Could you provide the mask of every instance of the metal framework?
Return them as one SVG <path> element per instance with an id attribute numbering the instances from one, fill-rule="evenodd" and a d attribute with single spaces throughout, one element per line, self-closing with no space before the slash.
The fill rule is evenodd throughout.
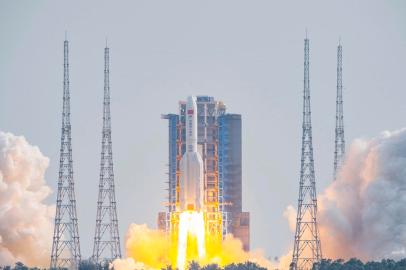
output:
<path id="1" fill-rule="evenodd" d="M 296 229 L 293 254 L 292 258 L 291 269 L 296 270 L 307 270 L 312 269 L 314 263 L 318 263 L 322 258 L 322 254 L 320 242 L 316 214 L 317 216 L 317 203 L 315 179 L 312 139 L 311 115 L 310 96 L 309 73 L 309 41 L 306 36 L 304 51 L 304 83 L 303 124 L 302 147 L 301 161 L 300 182 L 298 205 Z"/>
<path id="2" fill-rule="evenodd" d="M 217 117 L 225 113 L 225 105 L 221 102 L 215 101 L 213 97 L 205 96 L 197 96 L 198 125 L 198 148 L 201 148 L 201 152 L 203 163 L 205 190 L 205 209 L 206 233 L 212 236 L 211 239 L 222 238 L 222 215 L 220 211 L 219 200 L 218 162 L 218 143 L 217 139 L 218 133 Z M 173 237 L 178 232 L 178 219 L 179 213 L 176 212 L 176 206 L 179 202 L 179 182 L 180 174 L 178 162 L 172 164 L 176 165 L 176 178 L 170 178 L 169 189 L 170 194 L 169 199 L 169 212 L 167 217 L 169 217 L 169 229 Z M 179 115 L 177 119 L 178 123 L 176 127 L 177 136 L 176 143 L 177 148 L 176 157 L 176 161 L 180 160 L 186 148 L 185 140 L 186 128 L 185 124 L 186 118 L 186 102 L 179 102 Z M 171 195 L 172 191 L 175 197 Z M 174 179 L 177 180 L 173 184 Z"/>
<path id="3" fill-rule="evenodd" d="M 337 86 L 336 109 L 336 118 L 335 137 L 335 141 L 334 164 L 334 172 L 333 176 L 335 181 L 338 171 L 339 173 L 345 154 L 345 143 L 344 130 L 343 111 L 342 80 L 342 47 L 340 42 L 337 48 Z"/>
<path id="4" fill-rule="evenodd" d="M 61 141 L 59 174 L 57 198 L 52 250 L 50 268 L 54 269 L 59 268 L 78 269 L 81 257 L 78 228 L 78 221 L 76 211 L 76 204 L 74 188 L 73 168 L 72 161 L 71 133 L 70 114 L 69 70 L 68 55 L 68 41 L 64 40 L 64 73 L 63 96 L 62 130 Z"/>
<path id="5" fill-rule="evenodd" d="M 218 116 L 224 113 L 217 102 L 208 100 L 200 97 L 197 102 L 198 110 L 198 121 L 203 125 L 202 152 L 203 166 L 204 170 L 205 192 L 206 224 L 206 232 L 215 238 L 220 237 L 222 240 L 222 213 L 220 212 L 219 199 L 218 162 L 218 142 L 216 138 L 218 138 L 218 129 L 217 120 Z"/>
<path id="6" fill-rule="evenodd" d="M 224 176 L 223 178 L 224 171 L 224 167 L 223 162 L 218 162 L 218 196 L 219 210 L 222 215 L 222 238 L 224 239 L 226 235 L 230 233 L 231 229 L 232 221 L 230 213 L 227 211 L 226 202 L 224 198 L 224 188 L 225 190 L 224 183 Z M 221 143 L 224 143 L 224 140 L 221 139 L 220 136 L 224 136 L 224 132 L 220 132 L 221 129 L 223 125 L 219 120 L 218 123 L 218 149 L 220 149 L 220 151 L 218 151 L 218 160 L 223 160 L 224 153 L 224 147 L 221 147 Z"/>
<path id="7" fill-rule="evenodd" d="M 235 186 L 225 181 L 229 180 L 227 177 L 230 177 L 230 171 L 238 172 L 238 168 L 231 162 L 229 157 L 230 153 L 230 147 L 235 153 L 238 150 L 233 148 L 233 145 L 230 145 L 230 137 L 233 135 L 229 133 L 232 132 L 227 125 L 227 115 L 223 115 L 219 116 L 217 121 L 218 125 L 218 140 L 217 138 L 218 147 L 218 199 L 220 211 L 222 214 L 222 236 L 224 240 L 226 235 L 233 232 L 232 226 L 236 211 L 234 210 L 241 205 L 241 193 L 240 194 L 240 201 L 238 204 L 234 197 L 230 199 L 230 192 L 226 190 L 233 190 L 233 193 L 237 193 L 238 191 Z M 242 211 L 241 206 L 238 212 Z M 229 114 L 228 116 L 233 116 Z M 231 168 L 229 167 L 234 166 Z"/>
<path id="8" fill-rule="evenodd" d="M 109 49 L 107 46 L 104 51 L 104 58 L 105 62 L 104 73 L 104 91 L 103 114 L 102 146 L 101 155 L 99 189 L 97 208 L 96 223 L 93 252 L 93 261 L 100 265 L 121 257 L 121 252 L 116 204 L 113 164 L 111 129 L 110 100 L 109 71 Z"/>

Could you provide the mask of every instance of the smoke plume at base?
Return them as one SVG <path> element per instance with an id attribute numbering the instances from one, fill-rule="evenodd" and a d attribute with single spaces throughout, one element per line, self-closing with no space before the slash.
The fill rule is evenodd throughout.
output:
<path id="1" fill-rule="evenodd" d="M 323 257 L 335 259 L 341 258 L 346 259 L 357 257 L 365 261 L 370 260 L 379 260 L 385 258 L 400 259 L 406 257 L 406 128 L 392 132 L 386 131 L 376 138 L 368 139 L 355 139 L 347 152 L 345 161 L 335 181 L 318 196 L 318 218 Z M 296 214 L 295 209 L 289 206 L 285 212 L 290 224 L 295 224 Z"/>
<path id="2" fill-rule="evenodd" d="M 44 203 L 43 201 L 51 192 L 50 188 L 45 184 L 44 175 L 49 163 L 48 158 L 41 153 L 38 147 L 30 145 L 24 137 L 2 132 L 0 130 L 0 265 L 10 265 L 20 261 L 29 266 L 48 266 L 49 262 L 53 227 L 52 223 L 52 219 L 55 212 L 55 208 Z"/>

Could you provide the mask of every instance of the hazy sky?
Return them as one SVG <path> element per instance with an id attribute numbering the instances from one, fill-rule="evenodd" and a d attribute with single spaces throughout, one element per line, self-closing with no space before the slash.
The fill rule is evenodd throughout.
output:
<path id="1" fill-rule="evenodd" d="M 251 248 L 264 248 L 268 256 L 282 255 L 291 245 L 294 238 L 282 213 L 288 204 L 297 205 L 300 157 L 303 75 L 303 38 L 307 27 L 310 40 L 310 64 L 314 150 L 317 188 L 320 192 L 332 181 L 336 78 L 336 47 L 340 36 L 343 44 L 345 130 L 347 145 L 355 138 L 374 136 L 384 130 L 391 130 L 406 127 L 406 1 L 395 1 L 169 1 L 3 1 L 0 6 L 0 129 L 24 136 L 51 159 L 46 176 L 47 183 L 56 190 L 61 128 L 63 65 L 63 42 L 66 29 L 70 43 L 70 77 L 74 171 L 82 252 L 84 257 L 90 256 L 93 244 L 100 156 L 103 84 L 103 51 L 106 35 L 111 49 L 111 76 L 113 144 L 120 233 L 123 240 L 128 225 L 133 222 L 156 226 L 157 212 L 164 210 L 168 146 L 167 122 L 159 118 L 162 113 L 177 112 L 179 100 L 189 95 L 211 95 L 226 102 L 229 112 L 243 114 L 243 209 L 251 212 Z M 48 203 L 55 203 L 56 193 L 52 193 Z"/>

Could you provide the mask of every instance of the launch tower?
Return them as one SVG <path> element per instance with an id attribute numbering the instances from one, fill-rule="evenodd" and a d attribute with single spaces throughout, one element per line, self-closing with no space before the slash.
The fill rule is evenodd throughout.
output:
<path id="1" fill-rule="evenodd" d="M 78 222 L 76 210 L 76 203 L 74 187 L 71 138 L 70 109 L 69 74 L 68 49 L 68 42 L 65 38 L 64 45 L 64 72 L 63 95 L 62 129 L 61 142 L 58 187 L 56 207 L 55 222 L 52 247 L 50 268 L 53 269 L 59 268 L 78 269 L 81 257 L 78 228 Z"/>
<path id="2" fill-rule="evenodd" d="M 335 139 L 334 163 L 334 170 L 333 179 L 336 180 L 337 173 L 340 169 L 345 155 L 345 143 L 344 130 L 343 111 L 342 80 L 342 46 L 340 42 L 337 48 L 337 85 L 336 108 L 336 116 Z"/>
<path id="3" fill-rule="evenodd" d="M 99 265 L 106 263 L 121 257 L 121 253 L 117 214 L 115 194 L 115 189 L 113 165 L 111 130 L 110 101 L 109 70 L 109 49 L 106 45 L 104 52 L 105 67 L 104 65 L 104 91 L 103 114 L 102 144 L 100 169 L 99 190 L 97 206 L 96 223 L 93 252 L 93 261 Z"/>
<path id="4" fill-rule="evenodd" d="M 304 43 L 304 81 L 303 126 L 301 163 L 297 217 L 295 237 L 293 254 L 291 266 L 291 270 L 308 270 L 312 269 L 314 263 L 318 263 L 322 258 L 322 254 L 319 236 L 317 220 L 317 205 L 316 186 L 314 168 L 312 137 L 311 112 L 310 99 L 309 64 L 309 40 L 306 35 Z"/>

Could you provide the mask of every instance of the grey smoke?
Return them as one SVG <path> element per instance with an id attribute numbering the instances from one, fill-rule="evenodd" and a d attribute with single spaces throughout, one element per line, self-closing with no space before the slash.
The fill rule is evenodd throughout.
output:
<path id="1" fill-rule="evenodd" d="M 319 221 L 323 253 L 324 257 L 335 258 L 343 258 L 358 257 L 364 260 L 378 260 L 384 258 L 392 258 L 397 259 L 406 257 L 406 128 L 392 132 L 386 131 L 376 138 L 355 140 L 347 152 L 346 160 L 336 180 L 324 191 L 319 196 Z"/>

